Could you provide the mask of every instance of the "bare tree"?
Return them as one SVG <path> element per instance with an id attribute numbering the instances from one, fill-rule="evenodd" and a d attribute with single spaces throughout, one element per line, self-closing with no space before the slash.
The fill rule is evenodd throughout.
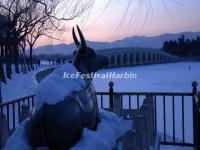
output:
<path id="1" fill-rule="evenodd" d="M 40 38 L 38 37 L 45 36 L 52 39 L 59 40 L 52 36 L 53 32 L 55 32 L 56 28 L 50 23 L 48 22 L 50 21 L 43 21 L 39 23 L 38 22 L 37 26 L 35 26 L 33 30 L 25 37 L 25 39 L 29 46 L 29 58 L 28 62 L 33 70 L 33 62 L 32 58 L 33 52 L 33 47 L 38 39 Z"/>
<path id="2" fill-rule="evenodd" d="M 0 60 L 0 83 L 1 81 L 5 83 L 6 83 L 6 78 L 5 78 L 3 65 L 1 59 Z"/>
<path id="3" fill-rule="evenodd" d="M 67 21 L 71 20 L 77 17 L 78 17 L 87 11 L 94 4 L 94 0 L 87 0 L 83 1 L 77 0 L 67 0 L 69 1 L 63 0 L 1 0 L 0 3 L 0 14 L 6 16 L 8 20 L 7 26 L 9 26 L 9 31 L 8 29 L 10 36 L 12 32 L 12 37 L 9 37 L 11 42 L 12 41 L 16 43 L 16 45 L 13 51 L 12 52 L 14 56 L 15 66 L 15 70 L 18 74 L 19 72 L 18 62 L 19 54 L 17 44 L 18 43 L 24 39 L 29 34 L 33 33 L 33 30 L 37 30 L 37 28 L 44 27 L 43 25 L 47 22 L 51 25 L 54 29 L 59 30 L 60 25 Z"/>

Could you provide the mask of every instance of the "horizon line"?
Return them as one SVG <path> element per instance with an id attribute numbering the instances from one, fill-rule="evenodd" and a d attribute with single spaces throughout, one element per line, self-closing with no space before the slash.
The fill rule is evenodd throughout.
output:
<path id="1" fill-rule="evenodd" d="M 117 39 L 118 40 L 104 41 L 99 41 L 85 40 L 88 42 L 93 42 L 106 43 L 110 43 L 123 40 L 128 38 L 137 37 L 146 37 L 150 38 L 153 37 L 157 37 L 167 34 L 176 34 L 191 33 L 200 33 L 200 29 L 199 31 L 191 31 L 175 32 L 170 32 L 161 34 L 153 35 L 133 35 Z M 61 45 L 70 45 L 74 43 L 74 42 L 67 43 L 65 42 L 60 42 L 62 43 L 50 44 L 40 45 L 35 47 L 34 49 L 41 47 L 47 46 L 51 46 L 52 44 L 52 46 Z"/>

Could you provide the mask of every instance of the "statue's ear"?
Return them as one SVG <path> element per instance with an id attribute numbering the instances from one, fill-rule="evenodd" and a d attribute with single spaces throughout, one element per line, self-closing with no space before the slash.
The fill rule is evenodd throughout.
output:
<path id="1" fill-rule="evenodd" d="M 76 67 L 78 65 L 80 60 L 79 61 L 80 57 L 79 55 L 80 55 L 79 49 L 78 51 L 74 51 L 73 54 L 73 63 Z"/>
<path id="2" fill-rule="evenodd" d="M 79 42 L 77 37 L 76 36 L 75 31 L 73 26 L 72 33 L 73 39 L 76 46 L 79 52 L 80 50 L 81 53 L 85 53 L 87 49 L 87 47 L 85 39 L 78 25 L 77 24 L 77 28 L 78 32 L 81 42 Z"/>

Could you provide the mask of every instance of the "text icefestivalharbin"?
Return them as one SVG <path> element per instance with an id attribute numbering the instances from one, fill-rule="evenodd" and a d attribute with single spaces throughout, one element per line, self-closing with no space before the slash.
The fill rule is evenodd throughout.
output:
<path id="1" fill-rule="evenodd" d="M 135 79 L 137 78 L 137 74 L 130 72 L 126 72 L 120 73 L 112 72 L 100 73 L 102 74 L 93 72 L 89 74 L 90 73 L 86 74 L 82 74 L 81 72 L 72 73 L 64 72 L 63 77 L 63 78 L 67 79 L 72 78 L 85 78 L 92 79 L 90 78 L 103 79 Z"/>

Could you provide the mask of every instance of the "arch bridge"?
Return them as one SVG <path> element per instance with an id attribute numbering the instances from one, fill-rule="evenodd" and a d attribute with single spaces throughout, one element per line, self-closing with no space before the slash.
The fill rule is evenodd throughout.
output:
<path id="1" fill-rule="evenodd" d="M 97 53 L 108 57 L 109 59 L 109 66 L 107 67 L 122 67 L 127 66 L 146 65 L 154 64 L 169 63 L 176 62 L 180 59 L 178 57 L 171 55 L 158 49 L 144 48 L 136 48 L 132 47 L 128 48 L 118 47 L 120 48 L 114 48 L 97 50 Z"/>

